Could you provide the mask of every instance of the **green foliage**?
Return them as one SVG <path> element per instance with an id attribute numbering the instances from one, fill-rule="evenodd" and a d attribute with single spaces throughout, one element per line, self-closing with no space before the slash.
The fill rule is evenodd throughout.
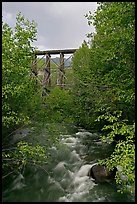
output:
<path id="1" fill-rule="evenodd" d="M 96 121 L 99 121 L 104 120 L 108 122 L 108 124 L 103 126 L 102 130 L 105 134 L 104 133 L 101 137 L 102 141 L 109 143 L 110 143 L 116 140 L 117 136 L 118 140 L 113 152 L 111 156 L 104 161 L 100 160 L 99 163 L 102 164 L 106 165 L 111 171 L 115 167 L 117 167 L 118 171 L 116 173 L 116 183 L 122 185 L 121 189 L 117 190 L 120 192 L 127 191 L 127 190 L 132 192 L 134 191 L 135 171 L 135 144 L 134 146 L 135 138 L 135 122 L 133 125 L 129 125 L 127 120 L 123 120 L 121 119 L 122 113 L 122 111 L 113 111 L 115 112 L 111 115 L 109 111 L 104 114 L 99 116 Z M 119 165 L 123 169 L 119 171 Z"/>
<path id="2" fill-rule="evenodd" d="M 95 118 L 91 118 L 91 114 L 94 114 L 91 108 L 91 107 L 94 102 L 93 96 L 93 94 L 95 99 L 96 90 L 93 90 L 91 91 L 92 86 L 91 81 L 92 81 L 90 73 L 89 65 L 90 59 L 90 50 L 85 41 L 84 41 L 82 45 L 74 54 L 72 61 L 72 65 L 74 77 L 74 84 L 72 85 L 73 105 L 72 109 L 73 111 L 73 115 L 75 122 L 79 125 L 86 127 L 91 127 L 91 124 L 94 119 Z"/>
<path id="3" fill-rule="evenodd" d="M 111 2 L 107 3 L 101 2 L 94 16 L 90 15 L 92 14 L 87 15 L 88 23 L 91 24 L 93 19 L 97 34 L 93 34 L 91 50 L 91 56 L 90 65 L 92 74 L 98 83 L 103 84 L 107 87 L 105 91 L 106 96 L 99 106 L 103 103 L 104 105 L 111 106 L 113 102 L 113 109 L 118 110 L 116 109 L 122 110 L 123 114 L 131 121 L 134 119 L 135 91 L 134 83 L 135 73 L 135 55 L 134 51 L 135 47 L 135 6 L 134 2 Z M 104 96 L 103 92 L 100 94 Z"/>
<path id="4" fill-rule="evenodd" d="M 36 82 L 34 78 L 30 77 L 31 72 L 30 67 L 32 60 L 32 54 L 34 50 L 30 43 L 35 40 L 36 34 L 36 26 L 34 22 L 30 22 L 27 20 L 19 13 L 16 18 L 16 25 L 14 31 L 5 23 L 3 23 L 2 28 L 2 86 L 2 114 L 3 112 L 2 121 L 4 130 L 13 128 L 18 125 L 25 123 L 24 122 L 29 123 L 29 117 L 28 113 L 24 111 L 27 105 L 30 109 L 31 104 L 29 103 L 31 97 L 31 102 L 34 98 L 35 92 Z"/>
<path id="5" fill-rule="evenodd" d="M 63 122 L 61 121 L 68 122 L 72 122 L 71 110 L 70 108 L 72 103 L 72 99 L 70 94 L 69 91 L 70 90 L 66 90 L 59 87 L 55 87 L 48 96 L 46 96 L 44 100 L 45 106 L 45 118 L 47 122 L 51 121 L 52 122 Z"/>
<path id="6" fill-rule="evenodd" d="M 23 125 L 28 125 L 34 120 L 38 120 L 42 111 L 42 104 L 41 91 L 40 87 L 36 78 L 32 76 L 31 68 L 32 64 L 34 48 L 32 47 L 31 43 L 35 40 L 36 36 L 36 23 L 33 21 L 25 20 L 25 17 L 18 12 L 16 19 L 16 24 L 14 29 L 10 28 L 8 24 L 4 23 L 2 25 L 2 128 L 3 132 L 2 136 L 3 150 L 2 156 L 3 162 L 3 175 L 5 172 L 9 173 L 9 171 L 20 171 L 23 166 L 27 164 L 28 161 L 34 163 L 32 164 L 40 163 L 45 160 L 46 156 L 44 147 L 37 145 L 34 146 L 29 143 L 21 141 L 16 145 L 11 146 L 12 142 L 12 132 L 16 129 Z M 6 151 L 8 147 L 9 151 Z"/>
<path id="7" fill-rule="evenodd" d="M 49 147 L 56 143 L 58 135 L 54 133 L 54 129 L 56 129 L 53 124 L 50 128 L 50 134 L 52 131 L 52 137 L 49 133 L 49 126 L 46 127 L 47 131 L 44 136 L 44 139 L 41 135 L 41 137 L 47 145 L 44 146 L 38 138 L 41 133 L 41 129 L 45 126 L 42 125 L 49 122 L 72 122 L 71 111 L 70 106 L 71 108 L 72 99 L 69 90 L 62 89 L 58 87 L 51 89 L 51 94 L 44 97 L 42 95 L 43 88 L 39 82 L 44 79 L 43 78 L 32 76 L 31 70 L 32 68 L 33 53 L 35 50 L 31 44 L 36 38 L 36 25 L 34 21 L 30 22 L 23 16 L 19 13 L 16 18 L 16 24 L 14 29 L 10 28 L 8 24 L 3 23 L 2 28 L 2 75 L 3 79 L 2 84 L 2 113 L 3 145 L 3 152 L 2 156 L 3 162 L 3 174 L 9 175 L 9 171 L 21 171 L 22 168 L 29 163 L 37 165 L 40 164 L 46 160 L 48 154 L 47 147 Z M 16 144 L 12 144 L 12 133 L 18 128 L 25 125 L 27 126 L 31 123 L 37 126 L 35 133 L 37 138 L 30 135 L 26 137 L 31 141 L 33 140 L 32 144 L 27 141 L 22 141 Z M 38 67 L 41 67 L 43 60 L 39 62 Z"/>
<path id="8" fill-rule="evenodd" d="M 13 150 L 12 151 L 9 149 L 11 151 L 3 151 L 2 156 L 3 163 L 2 166 L 4 170 L 7 168 L 8 168 L 8 171 L 17 171 L 17 172 L 22 170 L 28 163 L 32 165 L 32 164 L 34 165 L 38 164 L 42 164 L 46 163 L 46 157 L 47 159 L 46 151 L 45 147 L 39 146 L 41 145 L 32 146 L 32 144 L 24 141 L 20 141 L 22 142 L 18 142 L 16 148 Z"/>
<path id="9" fill-rule="evenodd" d="M 106 121 L 104 127 L 103 125 L 102 132 L 104 132 L 105 134 L 105 136 L 102 136 L 102 140 L 106 142 L 106 140 L 105 138 L 111 142 L 115 140 L 117 135 L 119 136 L 119 141 L 122 137 L 123 140 L 128 138 L 129 139 L 135 139 L 134 136 L 134 127 L 135 123 L 132 125 L 130 125 L 128 120 L 126 119 L 122 119 L 122 111 L 118 111 L 118 110 L 111 113 L 108 111 L 107 111 L 103 114 L 98 117 L 95 121 L 102 121 L 103 119 L 103 122 Z M 122 136 L 120 139 L 120 135 Z M 109 133 L 106 133 L 107 131 Z"/>
<path id="10" fill-rule="evenodd" d="M 99 2 L 97 10 L 94 14 L 90 13 L 85 15 L 89 25 L 94 25 L 97 33 L 89 33 L 88 35 L 90 47 L 88 47 L 85 42 L 75 54 L 73 60 L 73 66 L 75 78 L 75 82 L 73 90 L 74 106 L 77 123 L 84 126 L 95 130 L 102 133 L 102 140 L 109 143 L 117 140 L 117 143 L 113 153 L 106 161 L 101 161 L 111 169 L 119 165 L 121 165 L 123 169 L 122 174 L 127 177 L 127 181 L 122 181 L 118 171 L 116 178 L 116 182 L 120 184 L 122 183 L 122 187 L 121 192 L 131 187 L 132 191 L 134 184 L 134 147 L 135 135 L 134 131 L 135 111 L 135 85 L 134 87 L 135 79 L 135 33 L 135 2 Z"/>
<path id="11" fill-rule="evenodd" d="M 102 164 L 106 165 L 111 171 L 114 167 L 117 167 L 118 171 L 116 173 L 116 182 L 119 186 L 120 184 L 120 189 L 117 191 L 122 193 L 125 191 L 129 191 L 132 193 L 134 193 L 135 185 L 135 145 L 134 145 L 128 141 L 121 141 L 119 142 L 118 142 L 112 155 L 104 161 L 100 160 L 99 162 L 102 166 Z"/>
<path id="12" fill-rule="evenodd" d="M 12 128 L 23 123 L 29 123 L 32 115 L 36 112 L 34 120 L 40 119 L 46 122 L 75 122 L 85 128 L 92 129 L 102 133 L 102 140 L 109 143 L 117 141 L 114 151 L 108 159 L 99 162 L 106 165 L 109 169 L 118 168 L 116 176 L 116 183 L 122 185 L 120 192 L 128 190 L 133 191 L 134 187 L 135 155 L 135 124 L 134 120 L 135 106 L 135 54 L 134 50 L 135 46 L 135 2 L 100 2 L 97 11 L 92 15 L 90 11 L 86 16 L 89 25 L 94 24 L 97 33 L 89 33 L 88 35 L 90 46 L 84 41 L 82 45 L 74 54 L 72 61 L 73 75 L 73 83 L 71 80 L 71 72 L 69 78 L 69 82 L 71 82 L 72 88 L 67 90 L 57 87 L 51 90 L 50 94 L 45 96 L 42 102 L 41 97 L 42 88 L 37 92 L 39 86 L 35 78 L 30 77 L 30 66 L 34 49 L 31 45 L 36 36 L 36 30 L 34 22 L 25 21 L 24 17 L 19 14 L 17 16 L 17 21 L 14 32 L 7 24 L 3 24 L 2 41 L 2 46 L 3 50 L 2 57 L 2 71 L 3 77 L 2 92 L 3 102 L 2 106 L 3 118 L 3 128 L 8 129 Z M 27 163 L 28 159 L 33 163 L 40 161 L 46 160 L 46 155 L 43 148 L 36 145 L 35 147 L 25 142 L 20 142 L 12 153 L 4 152 L 3 157 L 5 161 L 12 161 L 13 169 L 20 168 Z M 52 140 L 54 143 L 54 135 Z M 11 163 L 3 163 L 7 165 Z M 15 158 L 15 163 L 12 159 Z"/>

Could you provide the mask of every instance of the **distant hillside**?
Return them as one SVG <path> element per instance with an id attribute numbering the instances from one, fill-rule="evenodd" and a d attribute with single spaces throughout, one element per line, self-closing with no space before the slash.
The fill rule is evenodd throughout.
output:
<path id="1" fill-rule="evenodd" d="M 70 67 L 71 65 L 71 58 L 67 59 L 69 58 L 64 58 L 64 63 L 65 67 Z M 61 63 L 60 62 L 60 58 L 58 57 L 52 58 L 52 60 L 57 64 Z"/>
<path id="2" fill-rule="evenodd" d="M 41 58 L 43 59 L 39 58 L 37 59 L 38 61 L 37 66 L 39 70 L 43 70 L 44 66 L 45 68 L 46 59 Z M 53 68 L 54 67 L 58 67 L 60 63 L 60 58 L 58 57 L 54 57 L 56 58 L 51 58 L 51 67 Z M 65 69 L 66 68 L 71 66 L 71 58 L 64 58 Z M 54 60 L 54 64 L 53 62 Z"/>

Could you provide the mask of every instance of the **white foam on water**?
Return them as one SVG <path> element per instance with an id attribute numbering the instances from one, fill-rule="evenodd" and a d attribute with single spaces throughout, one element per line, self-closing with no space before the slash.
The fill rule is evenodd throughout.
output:
<path id="1" fill-rule="evenodd" d="M 73 137 L 69 137 L 64 139 L 65 143 L 72 143 L 76 144 L 76 143 L 78 140 L 78 138 Z"/>
<path id="2" fill-rule="evenodd" d="M 50 149 L 54 150 L 52 151 L 57 151 L 57 148 L 54 146 L 53 145 Z"/>
<path id="3" fill-rule="evenodd" d="M 51 179 L 50 185 L 51 184 L 48 189 L 49 192 L 52 193 L 56 191 L 60 191 L 60 192 L 64 193 L 64 187 L 63 189 L 60 183 L 61 182 L 56 181 Z"/>
<path id="4" fill-rule="evenodd" d="M 13 182 L 13 185 L 12 190 L 21 189 L 26 186 L 23 182 L 24 178 L 22 174 L 20 173 Z"/>
<path id="5" fill-rule="evenodd" d="M 87 177 L 88 172 L 92 165 L 89 165 L 88 164 L 81 166 L 81 167 L 78 171 L 71 173 L 71 178 L 72 178 L 69 186 L 68 187 L 67 191 L 68 193 L 64 196 L 60 197 L 58 201 L 61 202 L 73 202 L 81 201 L 86 201 L 86 195 L 90 194 L 89 193 L 89 190 L 93 188 L 96 185 L 91 178 L 90 179 L 88 175 Z"/>
<path id="6" fill-rule="evenodd" d="M 88 172 L 92 165 L 90 164 L 85 164 L 87 165 L 83 165 L 79 170 L 77 173 L 77 175 L 78 177 L 83 176 L 87 176 Z"/>
<path id="7" fill-rule="evenodd" d="M 70 202 L 70 200 L 65 196 L 59 198 L 59 202 Z"/>
<path id="8" fill-rule="evenodd" d="M 66 142 L 62 143 L 66 145 L 71 149 L 75 149 L 75 144 L 71 143 L 64 143 Z"/>
<path id="9" fill-rule="evenodd" d="M 83 132 L 77 132 L 76 135 L 78 135 L 78 136 L 83 134 Z"/>
<path id="10" fill-rule="evenodd" d="M 77 132 L 76 135 L 79 136 L 86 136 L 84 135 L 92 136 L 93 134 L 93 133 L 85 131 L 81 131 L 83 132 Z"/>
<path id="11" fill-rule="evenodd" d="M 65 135 L 65 137 L 61 139 L 61 143 L 67 146 L 68 147 L 67 151 L 67 155 L 66 155 L 68 159 L 66 162 L 65 158 L 66 158 L 62 151 L 62 155 L 64 155 L 64 156 L 60 162 L 55 166 L 54 171 L 54 178 L 52 181 L 50 177 L 49 183 L 50 181 L 53 185 L 55 182 L 55 186 L 57 186 L 57 181 L 60 185 L 62 189 L 63 188 L 65 193 L 58 198 L 59 203 L 60 202 L 69 202 L 86 201 L 89 194 L 89 190 L 93 188 L 96 184 L 94 183 L 93 179 L 88 176 L 88 173 L 93 164 L 83 164 L 83 162 L 84 162 L 80 156 L 80 154 L 83 150 L 85 147 L 85 145 L 81 145 L 80 142 L 80 138 L 78 137 L 74 137 L 67 135 Z M 82 137 L 85 135 L 92 135 L 92 133 L 86 132 L 79 132 L 75 134 L 78 135 L 76 136 L 81 135 Z M 70 168 L 71 165 L 71 170 Z"/>
<path id="12" fill-rule="evenodd" d="M 78 153 L 76 153 L 76 150 L 73 150 L 71 153 L 70 158 L 70 162 L 76 162 L 81 160 L 81 159 Z"/>
<path id="13" fill-rule="evenodd" d="M 78 142 L 78 138 L 77 138 L 70 136 L 68 137 L 68 134 L 67 137 L 67 138 L 62 138 L 61 143 L 62 143 L 68 146 L 71 150 L 74 149 L 76 148 L 74 147 L 76 147 Z"/>
<path id="14" fill-rule="evenodd" d="M 80 185 L 87 181 L 89 178 L 90 177 L 86 176 L 81 177 L 75 176 L 75 177 L 73 181 L 72 186 L 78 187 Z"/>
<path id="15" fill-rule="evenodd" d="M 85 154 L 86 151 L 85 150 L 86 146 L 85 145 L 80 143 L 80 138 L 76 137 L 69 137 L 65 138 L 62 138 L 61 143 L 63 143 L 65 145 L 72 151 L 74 150 L 75 153 L 77 149 L 77 152 L 78 150 L 79 155 Z M 77 160 L 80 160 L 80 156 L 76 157 L 79 159 Z"/>
<path id="16" fill-rule="evenodd" d="M 93 188 L 93 187 L 98 184 L 96 184 L 91 180 L 87 177 L 85 176 L 86 177 L 76 178 L 72 183 L 70 187 L 70 189 L 68 189 L 68 194 L 67 194 L 64 196 L 60 197 L 58 201 L 61 202 L 75 202 L 79 201 L 82 202 L 87 201 L 87 197 L 89 193 L 89 190 Z"/>
<path id="17" fill-rule="evenodd" d="M 85 190 L 85 183 L 81 183 L 76 190 L 76 192 L 84 192 Z"/>
<path id="18" fill-rule="evenodd" d="M 65 168 L 66 162 L 62 161 L 58 163 L 54 169 L 54 171 L 56 174 L 60 173 L 58 174 L 62 174 L 61 175 L 66 173 L 67 171 L 66 166 Z"/>

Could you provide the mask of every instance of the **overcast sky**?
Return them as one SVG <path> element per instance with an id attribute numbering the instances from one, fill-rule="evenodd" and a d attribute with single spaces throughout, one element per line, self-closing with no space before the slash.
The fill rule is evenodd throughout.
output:
<path id="1" fill-rule="evenodd" d="M 19 11 L 30 21 L 34 20 L 37 24 L 38 33 L 37 36 L 37 41 L 34 45 L 40 50 L 59 49 L 72 48 L 79 48 L 84 40 L 88 41 L 87 40 L 86 34 L 95 30 L 92 26 L 88 26 L 87 19 L 83 16 L 90 11 L 93 13 L 97 8 L 97 2 L 2 2 L 2 11 L 3 21 L 9 24 L 10 26 L 14 26 L 16 19 L 16 15 Z"/>

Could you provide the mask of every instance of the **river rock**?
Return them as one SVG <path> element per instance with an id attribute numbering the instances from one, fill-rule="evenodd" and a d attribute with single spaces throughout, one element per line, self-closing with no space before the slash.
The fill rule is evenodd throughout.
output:
<path id="1" fill-rule="evenodd" d="M 100 183 L 105 182 L 110 182 L 114 180 L 116 173 L 116 168 L 112 171 L 113 170 L 109 171 L 104 165 L 101 166 L 97 164 L 95 164 L 95 165 L 91 167 L 88 173 L 88 176 L 93 177 L 91 178 L 95 179 L 95 181 Z"/>
<path id="2" fill-rule="evenodd" d="M 16 130 L 14 135 L 13 136 L 13 142 L 17 142 L 21 140 L 25 137 L 29 135 L 29 133 L 33 130 L 33 126 L 32 128 L 28 127 L 29 128 L 20 128 Z"/>

